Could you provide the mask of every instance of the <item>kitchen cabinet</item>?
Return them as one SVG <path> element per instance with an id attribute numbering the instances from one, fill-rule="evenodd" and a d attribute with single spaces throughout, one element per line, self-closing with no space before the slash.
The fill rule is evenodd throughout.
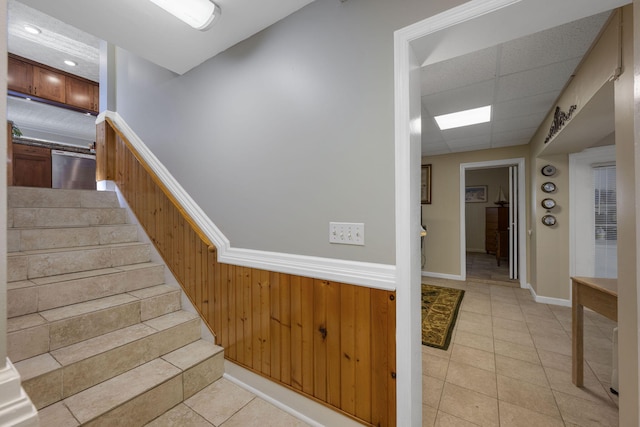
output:
<path id="1" fill-rule="evenodd" d="M 49 102 L 63 107 L 67 106 L 76 110 L 97 113 L 99 104 L 99 85 L 94 82 L 29 60 L 9 53 L 8 64 L 8 90 L 33 97 L 36 101 Z"/>
<path id="2" fill-rule="evenodd" d="M 26 62 L 11 56 L 8 57 L 8 79 L 7 81 L 8 89 L 18 92 L 28 94 L 32 94 L 33 76 L 33 68 L 32 64 Z"/>
<path id="3" fill-rule="evenodd" d="M 96 93 L 97 93 L 97 85 L 89 81 L 71 77 L 67 77 L 66 82 L 66 103 L 86 110 L 97 111 L 98 105 Z"/>
<path id="4" fill-rule="evenodd" d="M 33 95 L 53 101 L 63 103 L 65 103 L 66 98 L 66 94 L 65 90 L 66 86 L 65 82 L 66 78 L 63 74 L 39 67 L 34 67 L 33 72 Z"/>
<path id="5" fill-rule="evenodd" d="M 52 188 L 52 173 L 51 150 L 45 147 L 30 146 L 22 144 L 13 143 L 13 185 L 17 186 L 40 187 Z"/>

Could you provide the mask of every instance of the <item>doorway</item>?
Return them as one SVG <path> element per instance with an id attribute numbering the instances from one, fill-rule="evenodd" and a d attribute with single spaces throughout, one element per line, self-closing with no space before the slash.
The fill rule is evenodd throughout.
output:
<path id="1" fill-rule="evenodd" d="M 464 163 L 460 165 L 460 200 L 461 272 L 462 280 L 475 279 L 497 284 L 525 287 L 526 267 L 525 260 L 526 248 L 524 236 L 525 230 L 525 167 L 523 158 L 482 162 Z M 485 195 L 478 200 L 467 198 L 467 192 L 477 189 Z M 475 261 L 480 265 L 469 265 Z M 491 227 L 486 226 L 491 222 Z"/>

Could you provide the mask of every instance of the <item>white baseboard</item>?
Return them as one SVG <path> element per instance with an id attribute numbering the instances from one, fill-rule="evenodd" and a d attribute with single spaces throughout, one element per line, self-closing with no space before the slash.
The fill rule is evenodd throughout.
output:
<path id="1" fill-rule="evenodd" d="M 23 427 L 38 427 L 39 423 L 38 412 L 21 386 L 20 375 L 7 357 L 5 369 L 0 370 L 0 426 Z"/>
<path id="2" fill-rule="evenodd" d="M 526 287 L 529 289 L 535 301 L 539 303 L 568 307 L 571 307 L 571 301 L 567 299 L 556 298 L 550 297 L 538 296 L 530 283 L 527 283 Z"/>
<path id="3" fill-rule="evenodd" d="M 225 371 L 224 378 L 247 390 L 271 404 L 314 427 L 331 427 L 335 426 L 346 427 L 363 427 L 361 424 L 333 410 L 302 395 L 265 378 L 225 359 Z"/>
<path id="4" fill-rule="evenodd" d="M 421 274 L 424 277 L 428 277 L 453 280 L 462 281 L 466 280 L 460 275 L 455 275 L 439 273 L 434 272 L 422 271 Z"/>

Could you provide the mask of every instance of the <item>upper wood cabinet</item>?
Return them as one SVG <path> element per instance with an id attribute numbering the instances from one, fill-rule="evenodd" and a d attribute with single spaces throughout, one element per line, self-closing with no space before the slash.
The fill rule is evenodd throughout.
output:
<path id="1" fill-rule="evenodd" d="M 62 74 L 50 70 L 35 66 L 33 70 L 33 95 L 50 100 L 62 103 L 65 103 L 66 97 L 66 86 L 65 81 L 66 77 Z"/>
<path id="2" fill-rule="evenodd" d="M 68 106 L 85 111 L 97 113 L 99 105 L 98 99 L 99 87 L 97 83 L 67 73 L 14 55 L 9 54 L 8 63 L 8 90 L 36 97 L 42 101 L 51 101 L 62 106 Z"/>
<path id="3" fill-rule="evenodd" d="M 33 82 L 33 68 L 32 64 L 20 60 L 9 55 L 8 62 L 8 78 L 7 82 L 9 90 L 13 90 L 21 93 L 32 94 Z"/>
<path id="4" fill-rule="evenodd" d="M 77 78 L 67 77 L 66 80 L 66 104 L 93 111 L 97 111 L 98 107 L 98 103 L 96 93 L 98 92 L 97 88 L 98 86 L 87 81 L 78 79 Z"/>

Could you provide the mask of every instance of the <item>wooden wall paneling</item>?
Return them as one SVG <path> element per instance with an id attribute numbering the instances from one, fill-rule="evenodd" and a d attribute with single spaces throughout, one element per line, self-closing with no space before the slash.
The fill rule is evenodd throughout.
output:
<path id="1" fill-rule="evenodd" d="M 272 340 L 270 332 L 271 332 L 271 284 L 269 271 L 263 270 L 259 270 L 260 300 L 260 331 L 259 336 L 260 340 L 261 362 L 261 370 L 263 374 L 271 377 L 272 373 L 271 348 Z"/>
<path id="2" fill-rule="evenodd" d="M 251 298 L 250 323 L 250 339 L 252 351 L 252 362 L 251 366 L 257 371 L 263 373 L 262 368 L 262 348 L 261 307 L 261 294 L 260 271 L 255 269 L 251 269 Z"/>
<path id="3" fill-rule="evenodd" d="M 225 279 L 221 284 L 224 290 L 226 290 L 228 300 L 227 307 L 228 318 L 224 319 L 223 326 L 227 326 L 227 331 L 226 335 L 221 329 L 221 333 L 227 336 L 229 348 L 229 357 L 233 360 L 239 360 L 238 354 L 239 344 L 237 323 L 239 318 L 241 317 L 241 312 L 236 311 L 238 307 L 237 300 L 238 294 L 237 289 L 239 288 L 234 280 L 236 267 L 229 265 L 223 265 L 222 275 Z"/>
<path id="4" fill-rule="evenodd" d="M 334 332 L 327 329 L 327 298 L 326 294 L 327 286 L 327 282 L 320 280 L 313 280 L 313 299 L 312 303 L 313 323 L 313 395 L 317 398 L 323 401 L 327 401 L 327 334 Z"/>
<path id="5" fill-rule="evenodd" d="M 388 393 L 388 379 L 391 375 L 389 367 L 388 352 L 388 336 L 386 332 L 388 323 L 389 310 L 388 305 L 389 299 L 386 291 L 374 290 L 371 293 L 371 358 L 372 371 L 371 373 L 372 389 L 372 413 L 371 422 L 375 425 L 388 425 L 387 401 Z"/>
<path id="6" fill-rule="evenodd" d="M 314 280 L 302 277 L 301 280 L 301 307 L 302 329 L 302 387 L 304 392 L 310 395 L 314 396 L 314 285 Z"/>
<path id="7" fill-rule="evenodd" d="M 396 292 L 388 292 L 389 298 L 389 311 L 387 327 L 388 345 L 387 349 L 389 356 L 389 365 L 391 372 L 388 379 L 388 390 L 387 404 L 389 427 L 396 427 L 397 389 L 396 374 L 397 370 L 396 361 Z"/>
<path id="8" fill-rule="evenodd" d="M 239 274 L 238 278 L 239 280 L 237 285 L 239 286 L 242 292 L 241 296 L 242 312 L 242 330 L 243 358 L 240 362 L 249 367 L 253 367 L 252 338 L 251 332 L 252 324 L 252 319 L 251 315 L 252 311 L 251 286 L 251 269 L 246 267 L 240 267 L 236 270 Z"/>
<path id="9" fill-rule="evenodd" d="M 279 322 L 280 328 L 280 348 L 279 352 L 280 358 L 280 381 L 287 385 L 292 386 L 292 346 L 291 335 L 292 331 L 291 308 L 291 276 L 287 274 L 277 274 L 279 279 L 279 292 L 280 302 L 279 306 L 280 312 Z"/>
<path id="10" fill-rule="evenodd" d="M 298 276 L 291 276 L 290 282 L 291 302 L 291 386 L 296 389 L 303 390 L 302 360 L 303 356 L 302 348 L 303 348 L 302 340 L 303 321 L 302 312 L 302 278 Z"/>
<path id="11" fill-rule="evenodd" d="M 269 311 L 269 343 L 268 348 L 270 352 L 270 377 L 281 382 L 282 374 L 282 365 L 280 355 L 282 349 L 281 345 L 282 339 L 282 330 L 280 316 L 280 306 L 281 302 L 280 293 L 280 274 L 276 272 L 268 272 L 269 276 L 270 304 Z"/>
<path id="12" fill-rule="evenodd" d="M 341 374 L 340 403 L 340 407 L 348 413 L 355 414 L 355 395 L 356 391 L 355 387 L 356 379 L 356 354 L 355 350 L 356 342 L 355 328 L 356 320 L 355 291 L 355 286 L 341 286 L 340 293 L 341 293 L 340 320 L 341 324 L 340 343 L 341 350 L 340 369 Z"/>
<path id="13" fill-rule="evenodd" d="M 341 407 L 341 358 L 342 354 L 341 347 L 341 288 L 353 286 L 331 282 L 327 282 L 326 291 L 326 302 L 327 306 L 326 313 L 327 335 L 326 344 L 327 342 L 327 402 L 337 407 Z"/>
<path id="14" fill-rule="evenodd" d="M 371 389 L 372 385 L 371 380 L 371 330 L 370 326 L 371 314 L 370 296 L 371 292 L 370 288 L 359 287 L 355 287 L 355 359 L 356 363 L 355 370 L 355 415 L 364 420 L 371 420 Z"/>
<path id="15" fill-rule="evenodd" d="M 226 358 L 284 385 L 300 391 L 369 425 L 395 426 L 396 399 L 395 366 L 395 293 L 358 286 L 218 263 L 215 248 L 209 252 L 209 243 L 160 185 L 156 183 L 154 175 L 143 166 L 118 135 L 114 159 L 116 182 L 167 264 L 216 337 L 216 342 L 224 347 Z"/>

